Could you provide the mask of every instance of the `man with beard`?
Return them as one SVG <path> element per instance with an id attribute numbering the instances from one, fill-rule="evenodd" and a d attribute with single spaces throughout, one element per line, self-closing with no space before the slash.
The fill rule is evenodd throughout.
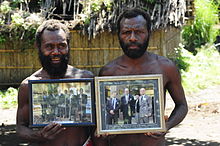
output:
<path id="1" fill-rule="evenodd" d="M 36 45 L 38 49 L 40 61 L 43 67 L 37 71 L 23 81 L 22 82 L 19 89 L 18 96 L 17 122 L 17 128 L 16 126 L 18 136 L 22 138 L 31 142 L 37 143 L 43 146 L 57 146 L 66 145 L 77 146 L 85 144 L 88 140 L 91 133 L 91 127 L 63 127 L 57 123 L 51 123 L 43 128 L 35 130 L 29 128 L 29 101 L 28 80 L 45 80 L 49 79 L 72 78 L 91 78 L 94 76 L 91 72 L 75 68 L 72 66 L 68 65 L 69 56 L 70 48 L 69 44 L 70 38 L 70 34 L 68 28 L 63 24 L 56 20 L 47 20 L 39 27 L 36 33 Z"/>
<path id="2" fill-rule="evenodd" d="M 169 118 L 166 122 L 166 126 L 167 130 L 166 132 L 151 132 L 143 134 L 128 134 L 130 135 L 122 134 L 111 137 L 107 142 L 107 138 L 101 137 L 96 139 L 95 144 L 101 146 L 109 144 L 116 146 L 122 145 L 131 146 L 135 145 L 142 146 L 160 146 L 165 145 L 165 140 L 164 136 L 169 129 L 177 125 L 183 120 L 186 115 L 188 110 L 186 101 L 183 89 L 181 83 L 181 78 L 178 70 L 174 64 L 168 59 L 164 57 L 151 53 L 145 50 L 147 49 L 151 31 L 151 23 L 150 16 L 145 12 L 136 8 L 124 11 L 119 17 L 117 25 L 118 29 L 118 33 L 119 41 L 125 55 L 120 56 L 103 67 L 100 71 L 99 76 L 110 76 L 133 75 L 163 74 L 163 81 L 164 93 L 169 92 L 175 104 L 175 107 L 172 112 Z M 165 100 L 165 93 L 164 98 Z"/>

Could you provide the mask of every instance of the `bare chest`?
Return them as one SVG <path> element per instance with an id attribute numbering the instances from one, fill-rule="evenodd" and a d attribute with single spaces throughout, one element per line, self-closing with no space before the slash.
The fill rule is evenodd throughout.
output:
<path id="1" fill-rule="evenodd" d="M 153 65 L 147 65 L 131 66 L 118 66 L 111 71 L 111 75 L 114 76 L 132 75 L 148 75 L 157 74 L 161 74 L 163 75 L 163 79 L 164 87 L 168 81 L 168 78 L 165 71 L 164 72 L 163 68 L 156 64 Z"/>

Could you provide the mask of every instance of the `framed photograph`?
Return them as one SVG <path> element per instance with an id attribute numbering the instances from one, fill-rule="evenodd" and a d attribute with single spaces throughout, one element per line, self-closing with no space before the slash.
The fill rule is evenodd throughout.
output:
<path id="1" fill-rule="evenodd" d="M 64 126 L 73 126 L 75 125 L 80 126 L 91 125 L 95 125 L 94 97 L 94 79 L 87 78 L 85 79 L 62 79 L 40 80 L 29 80 L 30 106 L 30 127 L 42 127 L 46 125 L 51 122 L 56 122 L 61 124 Z"/>
<path id="2" fill-rule="evenodd" d="M 163 92 L 163 86 L 162 75 L 158 74 L 153 75 L 146 75 L 124 76 L 113 76 L 99 77 L 95 77 L 96 101 L 96 112 L 97 128 L 97 132 L 99 135 L 110 134 L 125 134 L 134 133 L 159 132 L 165 131 L 164 107 Z"/>

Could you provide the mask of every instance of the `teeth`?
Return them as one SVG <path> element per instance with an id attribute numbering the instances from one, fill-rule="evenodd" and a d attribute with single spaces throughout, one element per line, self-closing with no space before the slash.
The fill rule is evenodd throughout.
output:
<path id="1" fill-rule="evenodd" d="M 55 60 L 56 61 L 61 59 L 58 58 L 54 58 L 51 60 Z"/>

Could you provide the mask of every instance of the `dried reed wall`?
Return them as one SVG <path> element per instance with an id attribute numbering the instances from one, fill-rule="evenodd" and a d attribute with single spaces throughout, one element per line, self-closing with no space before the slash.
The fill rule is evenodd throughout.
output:
<path id="1" fill-rule="evenodd" d="M 84 35 L 79 31 L 71 31 L 71 37 L 72 35 L 71 44 L 71 53 L 70 64 L 76 67 L 92 71 L 96 76 L 98 73 L 100 68 L 107 63 L 115 58 L 119 56 L 123 53 L 119 45 L 117 35 L 118 34 L 114 33 L 104 32 L 97 35 L 94 39 L 88 40 L 88 36 Z M 21 81 L 41 67 L 38 58 L 38 53 L 34 46 L 27 44 L 24 42 L 15 41 L 11 42 L 7 41 L 6 43 L 0 45 L 0 85 L 18 85 Z M 172 27 L 169 27 L 166 29 L 157 30 L 152 32 L 149 46 L 148 50 L 157 54 L 161 55 L 166 56 L 173 53 L 174 48 L 177 47 L 180 41 L 180 29 Z M 23 49 L 24 47 L 29 49 Z"/>

